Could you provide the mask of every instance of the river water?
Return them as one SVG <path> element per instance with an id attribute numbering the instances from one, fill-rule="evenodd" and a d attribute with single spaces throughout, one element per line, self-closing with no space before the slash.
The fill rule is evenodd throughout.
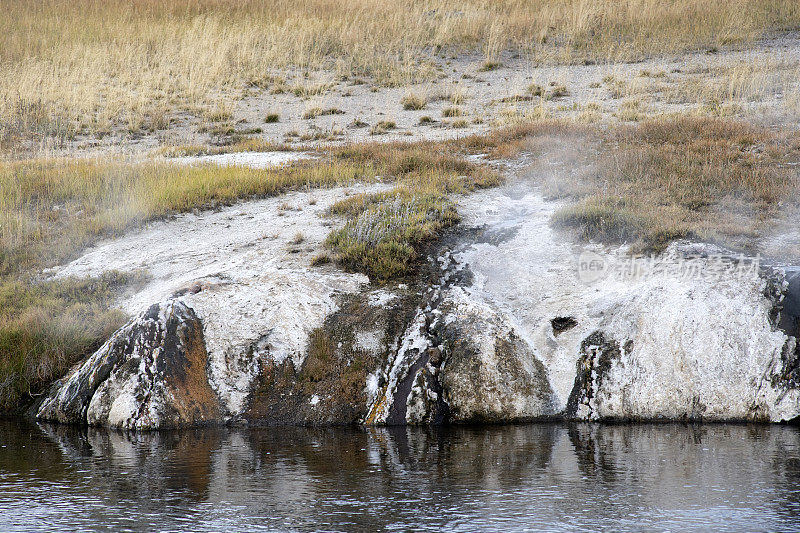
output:
<path id="1" fill-rule="evenodd" d="M 221 429 L 137 434 L 0 420 L 0 531 L 89 530 L 128 531 L 427 531 L 652 530 L 783 531 L 800 530 L 800 429 L 784 426 L 716 425 L 645 425 L 543 424 L 433 430 L 401 428 L 357 429 L 306 429 L 286 428 L 250 430 Z"/>

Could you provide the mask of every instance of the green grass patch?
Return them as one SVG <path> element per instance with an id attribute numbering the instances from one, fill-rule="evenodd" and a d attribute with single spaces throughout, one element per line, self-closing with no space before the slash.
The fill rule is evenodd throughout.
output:
<path id="1" fill-rule="evenodd" d="M 399 189 L 393 192 L 367 196 L 360 204 L 348 203 L 349 218 L 344 227 L 330 234 L 326 242 L 336 253 L 340 263 L 352 269 L 363 271 L 373 277 L 384 280 L 410 274 L 419 246 L 436 238 L 443 229 L 458 222 L 458 214 L 453 204 L 442 193 L 418 193 L 404 189 Z"/>
<path id="2" fill-rule="evenodd" d="M 421 248 L 438 237 L 444 229 L 458 223 L 458 214 L 448 194 L 498 185 L 501 179 L 498 174 L 484 166 L 474 164 L 461 157 L 457 143 L 430 143 L 408 144 L 398 143 L 394 145 L 373 145 L 340 149 L 338 157 L 358 161 L 380 161 L 381 175 L 397 181 L 398 185 L 394 190 L 384 193 L 352 196 L 337 203 L 330 209 L 333 214 L 345 216 L 347 220 L 344 227 L 330 234 L 326 242 L 335 254 L 338 262 L 350 269 L 364 272 L 376 279 L 385 280 L 408 275 L 412 273 Z"/>

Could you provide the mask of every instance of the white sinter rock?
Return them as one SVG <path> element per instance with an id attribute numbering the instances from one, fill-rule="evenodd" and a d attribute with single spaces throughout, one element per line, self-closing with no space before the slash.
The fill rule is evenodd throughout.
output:
<path id="1" fill-rule="evenodd" d="M 171 220 L 156 222 L 120 238 L 98 244 L 78 259 L 55 271 L 54 276 L 95 276 L 111 270 L 126 271 L 144 270 L 150 277 L 144 287 L 120 299 L 118 306 L 135 317 L 155 303 L 175 300 L 187 307 L 201 321 L 208 360 L 208 382 L 220 401 L 222 420 L 234 419 L 244 411 L 255 380 L 265 359 L 279 364 L 288 358 L 299 368 L 304 359 L 309 333 L 322 325 L 326 317 L 337 310 L 337 295 L 358 292 L 369 280 L 362 274 L 346 273 L 332 266 L 310 267 L 311 258 L 322 251 L 322 244 L 330 229 L 330 220 L 322 216 L 334 202 L 353 192 L 372 192 L 384 190 L 386 186 L 376 185 L 292 193 L 279 197 L 243 203 L 214 212 L 180 215 Z M 106 423 L 117 410 L 93 421 Z M 122 398 L 124 390 L 116 388 L 113 392 Z"/>
<path id="2" fill-rule="evenodd" d="M 309 264 L 331 229 L 323 213 L 347 192 L 343 189 L 297 192 L 205 213 L 183 215 L 99 245 L 55 272 L 55 276 L 90 276 L 113 270 L 145 270 L 151 278 L 142 289 L 121 299 L 118 305 L 136 318 L 54 388 L 39 409 L 39 418 L 132 428 L 151 428 L 246 420 L 301 423 L 434 424 L 445 422 L 507 422 L 546 418 L 652 420 L 792 420 L 800 415 L 800 370 L 796 341 L 784 323 L 796 325 L 800 299 L 775 269 L 761 269 L 709 245 L 676 242 L 655 262 L 631 262 L 626 249 L 578 244 L 550 228 L 551 217 L 560 204 L 544 200 L 535 188 L 523 180 L 458 198 L 464 235 L 438 260 L 442 274 L 437 284 L 409 291 L 407 285 L 369 289 L 367 276 Z M 302 376 L 311 334 L 331 317 L 336 318 L 319 339 L 315 374 Z M 787 320 L 780 308 L 785 293 L 796 313 Z M 362 380 L 364 386 L 343 394 L 341 386 Z M 358 192 L 385 190 L 382 186 L 358 187 Z"/>
<path id="3" fill-rule="evenodd" d="M 654 268 L 648 261 L 630 262 L 625 249 L 607 250 L 598 246 L 578 246 L 551 229 L 549 222 L 558 204 L 544 201 L 535 189 L 521 183 L 464 197 L 460 209 L 467 224 L 485 227 L 479 240 L 454 254 L 455 263 L 471 272 L 471 282 L 451 289 L 460 300 L 471 299 L 475 307 L 488 306 L 487 316 L 500 312 L 546 369 L 557 411 L 569 417 L 600 419 L 625 419 L 788 420 L 800 415 L 800 394 L 784 376 L 793 363 L 794 341 L 776 326 L 773 314 L 777 298 L 768 297 L 770 282 L 748 260 L 738 265 L 719 261 L 725 250 L 681 242 L 671 245 Z M 585 271 L 579 276 L 579 259 L 599 258 L 607 264 L 606 275 L 593 280 Z M 640 275 L 624 275 L 623 267 L 630 265 L 640 269 Z"/>

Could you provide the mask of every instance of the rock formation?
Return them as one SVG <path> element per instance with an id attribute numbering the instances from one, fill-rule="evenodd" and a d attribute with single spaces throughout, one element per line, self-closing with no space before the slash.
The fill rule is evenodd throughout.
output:
<path id="1" fill-rule="evenodd" d="M 460 208 L 465 224 L 441 243 L 432 256 L 430 268 L 407 284 L 370 286 L 363 275 L 343 273 L 331 265 L 315 271 L 297 258 L 314 250 L 282 255 L 259 239 L 254 246 L 222 246 L 224 261 L 208 250 L 216 269 L 197 267 L 195 285 L 177 292 L 168 274 L 156 281 L 172 291 L 160 302 L 140 312 L 93 355 L 53 388 L 38 410 L 39 419 L 143 429 L 211 424 L 399 424 L 494 423 L 549 419 L 608 420 L 711 420 L 790 421 L 800 416 L 800 351 L 797 344 L 800 284 L 792 268 L 765 265 L 709 245 L 676 242 L 661 256 L 637 264 L 624 250 L 574 244 L 547 225 L 555 207 L 530 189 L 512 195 L 499 188 L 463 197 Z M 581 257 L 587 253 L 606 270 L 581 277 Z M 95 249 L 92 264 L 112 263 L 116 248 L 111 244 L 108 253 Z M 313 217 L 304 221 L 307 234 L 326 234 Z M 254 264 L 260 245 L 272 259 Z M 169 270 L 157 261 L 147 268 L 162 273 Z M 176 279 L 185 287 L 190 273 L 180 272 Z M 195 247 L 187 245 L 187 264 L 192 264 Z M 172 254 L 168 265 L 181 265 L 181 258 Z"/>

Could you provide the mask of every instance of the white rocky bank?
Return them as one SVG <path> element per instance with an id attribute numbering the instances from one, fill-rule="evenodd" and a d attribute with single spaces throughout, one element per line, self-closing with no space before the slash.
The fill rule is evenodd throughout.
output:
<path id="1" fill-rule="evenodd" d="M 299 193 L 156 223 L 124 238 L 99 245 L 56 275 L 95 275 L 107 270 L 146 270 L 152 279 L 142 290 L 119 302 L 135 318 L 96 353 L 54 387 L 39 409 L 38 418 L 132 428 L 152 428 L 227 422 L 264 423 L 352 423 L 337 417 L 343 401 L 335 388 L 322 392 L 291 382 L 306 364 L 310 333 L 336 314 L 343 297 L 363 295 L 390 319 L 398 302 L 409 295 L 418 309 L 394 337 L 385 336 L 374 316 L 352 327 L 357 351 L 338 342 L 331 350 L 347 369 L 355 353 L 369 353 L 373 366 L 362 370 L 363 394 L 352 409 L 365 424 L 521 421 L 546 418 L 646 420 L 735 420 L 786 421 L 800 416 L 800 377 L 795 340 L 797 317 L 778 313 L 789 286 L 781 269 L 753 269 L 750 262 L 720 261 L 725 252 L 708 246 L 676 243 L 659 259 L 664 271 L 653 271 L 647 262 L 637 276 L 620 276 L 609 264 L 625 265 L 625 251 L 578 245 L 555 232 L 548 224 L 556 207 L 525 182 L 461 197 L 462 229 L 439 258 L 439 281 L 369 293 L 366 276 L 308 265 L 330 229 L 323 213 L 346 189 Z M 265 419 L 250 408 L 265 391 L 255 386 L 261 373 L 284 370 L 279 398 L 298 407 L 289 418 Z M 592 260 L 606 262 L 605 274 L 590 269 Z"/>
<path id="2" fill-rule="evenodd" d="M 41 418 L 143 428 L 196 423 L 200 420 L 144 414 L 143 405 L 159 404 L 154 411 L 167 413 L 176 411 L 163 405 L 178 404 L 184 399 L 163 394 L 155 398 L 151 392 L 158 381 L 171 381 L 171 377 L 143 363 L 148 360 L 170 357 L 164 354 L 164 337 L 151 333 L 120 357 L 115 342 L 141 337 L 143 331 L 164 332 L 175 308 L 202 323 L 203 371 L 216 398 L 203 421 L 228 421 L 242 414 L 265 357 L 280 362 L 288 358 L 302 365 L 309 332 L 323 324 L 324 318 L 337 309 L 336 295 L 356 292 L 369 282 L 367 276 L 342 272 L 332 267 L 310 268 L 311 258 L 319 252 L 332 224 L 323 214 L 336 201 L 354 193 L 382 190 L 384 186 L 376 185 L 290 193 L 281 197 L 249 202 L 212 212 L 181 215 L 171 220 L 157 222 L 117 240 L 101 243 L 73 262 L 56 271 L 56 276 L 94 276 L 106 271 L 144 271 L 150 280 L 134 294 L 125 295 L 117 305 L 135 318 L 65 380 L 58 391 L 45 400 L 37 415 Z M 84 383 L 85 375 L 98 373 L 96 369 L 109 366 L 112 358 L 114 370 L 98 383 Z M 110 388 L 115 392 L 101 402 L 109 406 L 99 413 L 94 398 Z M 76 394 L 84 400 L 75 404 Z M 108 380 L 115 385 L 100 386 Z M 126 371 L 132 365 L 137 371 Z"/>
<path id="3" fill-rule="evenodd" d="M 463 197 L 460 208 L 465 225 L 481 229 L 471 238 L 453 247 L 452 253 L 441 259 L 444 283 L 431 292 L 427 325 L 412 324 L 405 343 L 415 348 L 400 351 L 386 373 L 387 388 L 376 392 L 369 421 L 397 421 L 391 410 L 405 414 L 406 423 L 433 421 L 442 402 L 452 418 L 464 421 L 524 420 L 550 417 L 633 420 L 737 420 L 788 421 L 800 415 L 798 353 L 795 339 L 777 326 L 780 319 L 797 335 L 797 317 L 777 313 L 789 289 L 784 268 L 758 268 L 759 261 L 737 257 L 713 246 L 678 242 L 655 260 L 631 260 L 624 249 L 612 250 L 597 246 L 579 246 L 555 232 L 548 223 L 558 205 L 546 201 L 524 181 L 510 186 Z M 404 406 L 397 406 L 399 384 L 414 383 Z M 579 269 L 592 260 L 605 262 L 605 274 Z M 423 353 L 449 352 L 438 365 L 427 363 Z M 425 374 L 437 376 L 431 387 Z"/>

